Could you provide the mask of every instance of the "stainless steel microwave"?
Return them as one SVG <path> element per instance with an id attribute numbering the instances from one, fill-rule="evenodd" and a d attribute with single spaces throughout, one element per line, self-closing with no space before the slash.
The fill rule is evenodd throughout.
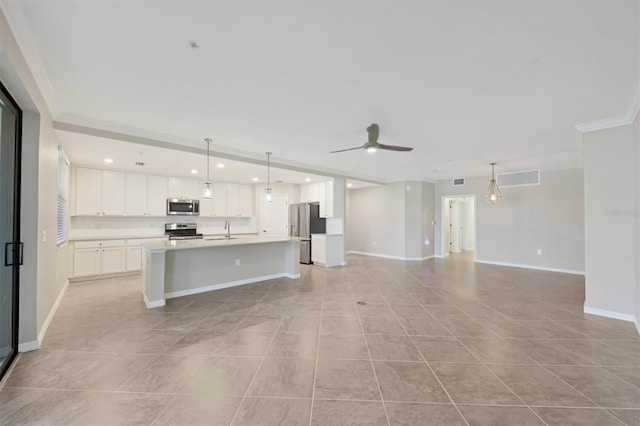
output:
<path id="1" fill-rule="evenodd" d="M 195 216 L 199 216 L 199 200 L 195 199 L 190 199 L 169 198 L 167 201 L 167 215 L 176 215 Z"/>

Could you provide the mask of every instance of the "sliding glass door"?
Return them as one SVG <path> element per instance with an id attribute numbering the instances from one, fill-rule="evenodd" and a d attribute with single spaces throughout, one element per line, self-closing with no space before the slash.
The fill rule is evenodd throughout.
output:
<path id="1" fill-rule="evenodd" d="M 21 143 L 21 111 L 0 82 L 0 240 L 2 257 L 0 267 L 0 379 L 5 373 L 18 351 L 18 306 L 19 266 L 22 262 L 22 246 L 19 233 L 20 199 L 20 165 Z"/>

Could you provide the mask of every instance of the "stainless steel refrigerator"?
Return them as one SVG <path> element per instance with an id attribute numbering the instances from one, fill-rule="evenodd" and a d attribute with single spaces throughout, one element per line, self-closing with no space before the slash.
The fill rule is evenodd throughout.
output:
<path id="1" fill-rule="evenodd" d="M 311 234 L 318 234 L 326 232 L 326 219 L 319 217 L 319 203 L 302 203 L 290 205 L 289 212 L 289 236 L 300 237 L 300 263 L 307 264 L 311 264 L 311 254 L 312 250 L 311 241 Z"/>

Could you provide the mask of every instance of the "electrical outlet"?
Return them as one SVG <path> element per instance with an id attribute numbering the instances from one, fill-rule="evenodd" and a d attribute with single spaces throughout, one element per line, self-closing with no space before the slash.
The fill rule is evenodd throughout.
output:
<path id="1" fill-rule="evenodd" d="M 41 242 L 46 242 L 47 238 L 46 231 L 42 231 Z"/>
<path id="2" fill-rule="evenodd" d="M 537 251 L 537 255 L 542 255 L 542 249 L 538 249 Z"/>
<path id="3" fill-rule="evenodd" d="M 235 261 L 235 265 L 238 266 L 240 266 L 240 259 L 236 259 Z"/>

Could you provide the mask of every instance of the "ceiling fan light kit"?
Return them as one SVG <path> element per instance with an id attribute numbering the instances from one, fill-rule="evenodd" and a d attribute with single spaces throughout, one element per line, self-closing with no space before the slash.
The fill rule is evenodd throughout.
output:
<path id="1" fill-rule="evenodd" d="M 378 150 L 401 151 L 407 152 L 414 149 L 410 147 L 397 146 L 391 145 L 386 145 L 378 143 L 379 131 L 379 125 L 374 123 L 367 128 L 368 136 L 368 140 L 363 146 L 356 147 L 333 151 L 330 153 L 335 153 L 348 151 L 360 149 L 365 149 L 367 153 L 374 153 Z"/>
<path id="2" fill-rule="evenodd" d="M 502 197 L 501 193 L 497 184 L 495 177 L 495 172 L 494 170 L 496 163 L 489 163 L 492 167 L 492 177 L 487 191 L 485 197 L 486 201 L 491 204 L 495 204 L 499 203 Z"/>

